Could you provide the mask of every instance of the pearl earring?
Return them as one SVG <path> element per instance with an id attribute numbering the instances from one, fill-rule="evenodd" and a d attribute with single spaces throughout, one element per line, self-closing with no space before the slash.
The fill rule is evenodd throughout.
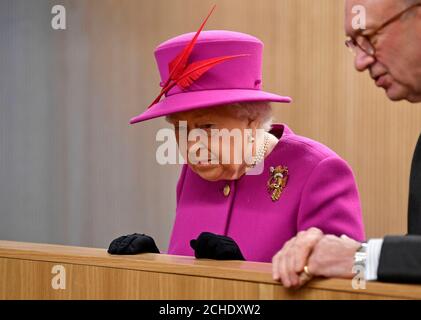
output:
<path id="1" fill-rule="evenodd" d="M 253 143 L 255 140 L 255 138 L 251 135 L 248 136 L 248 141 L 249 143 Z"/>

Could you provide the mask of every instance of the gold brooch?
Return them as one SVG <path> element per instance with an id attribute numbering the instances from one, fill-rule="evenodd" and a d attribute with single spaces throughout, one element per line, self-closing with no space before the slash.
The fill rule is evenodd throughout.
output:
<path id="1" fill-rule="evenodd" d="M 272 195 L 271 196 L 272 201 L 277 201 L 280 197 L 286 186 L 288 179 L 288 168 L 285 166 L 277 166 L 276 168 L 272 167 L 270 167 L 270 178 L 267 183 L 268 192 Z"/>

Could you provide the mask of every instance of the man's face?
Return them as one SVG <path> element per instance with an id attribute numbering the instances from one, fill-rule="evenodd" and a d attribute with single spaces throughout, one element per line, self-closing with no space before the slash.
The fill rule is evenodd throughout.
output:
<path id="1" fill-rule="evenodd" d="M 370 39 L 376 51 L 373 58 L 358 47 L 355 59 L 355 68 L 359 71 L 368 71 L 378 87 L 384 88 L 389 99 L 396 101 L 405 99 L 411 102 L 421 102 L 421 7 L 417 7 L 382 29 Z M 345 29 L 347 36 L 357 38 L 358 35 L 370 35 L 386 21 L 409 6 L 405 0 L 346 0 L 346 6 Z M 352 21 L 356 14 L 352 12 L 352 8 L 357 5 L 362 5 L 366 10 L 366 30 L 355 30 L 352 25 Z"/>

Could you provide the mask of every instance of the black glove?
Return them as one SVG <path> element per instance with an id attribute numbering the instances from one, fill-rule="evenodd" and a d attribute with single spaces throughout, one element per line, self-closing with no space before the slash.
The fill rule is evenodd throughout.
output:
<path id="1" fill-rule="evenodd" d="M 109 254 L 124 255 L 130 255 L 144 253 L 160 253 L 160 252 L 155 243 L 152 237 L 144 234 L 139 234 L 135 233 L 130 235 L 122 236 L 113 240 L 110 245 L 108 251 Z"/>
<path id="2" fill-rule="evenodd" d="M 194 249 L 196 258 L 205 258 L 219 260 L 245 260 L 238 246 L 232 238 L 214 234 L 209 232 L 202 232 L 197 239 L 192 239 L 190 242 L 190 246 Z"/>

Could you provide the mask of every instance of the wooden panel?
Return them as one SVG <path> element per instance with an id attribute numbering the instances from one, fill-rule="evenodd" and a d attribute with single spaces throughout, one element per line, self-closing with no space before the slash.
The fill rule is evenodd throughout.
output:
<path id="1" fill-rule="evenodd" d="M 288 290 L 271 279 L 271 264 L 239 261 L 198 260 L 191 257 L 149 254 L 130 256 L 116 256 L 108 255 L 105 250 L 101 249 L 0 241 L 0 299 L 421 299 L 421 286 L 414 285 L 392 284 L 369 282 L 365 289 L 353 290 L 351 280 L 337 279 L 315 279 L 300 290 Z M 58 265 L 63 266 L 66 274 L 66 290 L 54 290 L 51 284 L 54 275 L 51 270 Z"/>
<path id="2" fill-rule="evenodd" d="M 26 260 L 0 258 L 0 269 L 4 278 L 0 287 L 0 299 L 118 299 L 234 299 L 244 300 L 273 299 L 382 299 L 393 298 L 380 292 L 376 294 L 369 294 L 308 288 L 296 291 L 284 289 L 280 286 L 241 280 L 235 280 L 155 272 L 149 272 L 119 268 L 111 268 L 71 264 L 61 264 L 65 269 L 68 280 L 65 290 L 56 290 L 52 288 L 51 283 L 52 276 L 51 271 L 56 263 Z"/>

